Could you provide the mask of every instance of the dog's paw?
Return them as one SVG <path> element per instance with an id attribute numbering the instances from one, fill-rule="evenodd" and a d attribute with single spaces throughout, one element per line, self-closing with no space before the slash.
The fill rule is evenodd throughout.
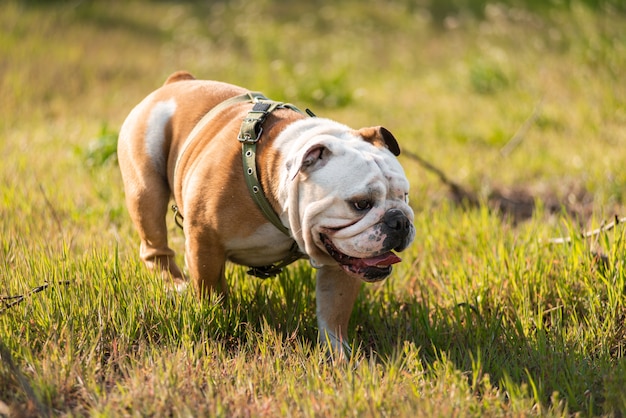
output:
<path id="1" fill-rule="evenodd" d="M 167 272 L 163 272 L 162 277 L 165 289 L 169 293 L 174 293 L 181 294 L 186 291 L 189 286 L 190 282 L 184 278 L 176 277 L 172 277 L 172 275 Z"/>
<path id="2" fill-rule="evenodd" d="M 187 281 L 181 280 L 179 279 L 175 279 L 172 284 L 173 290 L 174 290 L 178 293 L 183 293 L 188 288 L 189 282 Z"/>
<path id="3" fill-rule="evenodd" d="M 322 362 L 330 363 L 334 365 L 347 364 L 351 362 L 353 358 L 353 353 L 350 344 L 342 338 L 330 333 L 327 331 L 322 334 L 320 333 L 318 341 L 322 350 L 323 355 Z"/>

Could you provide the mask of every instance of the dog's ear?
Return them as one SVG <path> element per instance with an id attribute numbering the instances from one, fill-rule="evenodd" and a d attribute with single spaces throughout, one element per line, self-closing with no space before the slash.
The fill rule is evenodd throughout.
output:
<path id="1" fill-rule="evenodd" d="M 400 155 L 400 149 L 399 145 L 397 141 L 391 132 L 385 128 L 381 126 L 371 127 L 363 128 L 357 131 L 358 135 L 359 135 L 366 141 L 371 143 L 376 146 L 381 147 L 386 147 L 396 156 Z"/>
<path id="2" fill-rule="evenodd" d="M 318 169 L 322 167 L 327 163 L 330 152 L 327 147 L 323 144 L 318 143 L 311 146 L 300 156 L 296 163 L 295 167 L 288 167 L 288 169 L 295 168 L 293 174 L 289 177 L 293 180 L 299 172 L 310 172 Z"/>

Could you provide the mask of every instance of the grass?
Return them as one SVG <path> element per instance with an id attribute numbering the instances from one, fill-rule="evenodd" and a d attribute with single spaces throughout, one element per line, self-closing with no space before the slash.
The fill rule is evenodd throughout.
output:
<path id="1" fill-rule="evenodd" d="M 18 378 L 24 376 L 44 410 L 59 416 L 619 416 L 626 414 L 626 296 L 626 235 L 621 225 L 592 239 L 580 239 L 578 233 L 624 213 L 626 96 L 623 74 L 626 63 L 625 11 L 621 1 L 522 2 L 442 1 L 251 2 L 233 1 L 207 3 L 155 1 L 111 2 L 2 2 L 0 12 L 0 295 L 21 295 L 46 282 L 50 287 L 0 314 L 0 338 L 17 367 L 11 368 L 5 352 L 0 363 L 0 415 L 35 416 L 38 410 Z M 365 286 L 356 304 L 350 335 L 358 349 L 350 364 L 335 368 L 317 347 L 313 270 L 303 261 L 275 280 L 247 278 L 243 269 L 229 265 L 230 301 L 199 303 L 191 292 L 172 296 L 137 260 L 137 239 L 125 210 L 121 182 L 112 146 L 124 117 L 135 104 L 176 69 L 188 69 L 199 77 L 231 81 L 356 127 L 383 124 L 395 134 L 404 149 L 417 153 L 473 192 L 481 205 L 469 208 L 455 204 L 438 178 L 408 157 L 400 157 L 410 179 L 418 236 L 391 278 L 379 286 Z M 494 192 L 521 191 L 536 200 L 531 217 L 515 223 L 493 208 Z M 180 251 L 184 239 L 171 221 L 172 244 Z M 547 238 L 572 235 L 571 245 L 549 245 Z M 521 141 L 505 155 L 500 152 L 517 133 Z"/>

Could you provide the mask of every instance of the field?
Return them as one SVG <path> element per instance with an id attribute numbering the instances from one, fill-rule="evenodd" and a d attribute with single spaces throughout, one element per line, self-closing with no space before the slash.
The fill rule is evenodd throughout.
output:
<path id="1" fill-rule="evenodd" d="M 450 0 L 243 1 L 5 1 L 0 7 L 0 416 L 391 416 L 626 416 L 626 226 L 609 224 L 626 216 L 626 9 L 621 0 L 516 1 Z M 385 125 L 398 139 L 405 153 L 399 157 L 410 180 L 417 237 L 390 278 L 381 284 L 363 286 L 351 320 L 350 338 L 357 349 L 348 364 L 332 365 L 316 342 L 314 270 L 303 260 L 276 279 L 262 280 L 246 276 L 244 268 L 228 265 L 231 299 L 200 302 L 191 291 L 173 295 L 138 261 L 138 239 L 127 214 L 115 150 L 118 129 L 131 108 L 177 69 L 187 69 L 198 77 L 235 83 L 353 126 Z M 185 238 L 170 219 L 171 244 L 180 252 Z M 571 237 L 565 244 L 551 242 L 556 237 Z M 599 233 L 585 237 L 580 233 L 600 228 Z"/>

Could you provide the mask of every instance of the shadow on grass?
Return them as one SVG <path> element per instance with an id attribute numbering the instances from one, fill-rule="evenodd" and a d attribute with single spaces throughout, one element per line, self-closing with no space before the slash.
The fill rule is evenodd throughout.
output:
<path id="1" fill-rule="evenodd" d="M 626 362 L 618 356 L 585 352 L 568 341 L 564 327 L 550 323 L 551 318 L 566 315 L 557 309 L 544 318 L 544 322 L 529 330 L 515 313 L 503 306 L 486 309 L 470 303 L 461 303 L 452 307 L 433 307 L 426 301 L 389 301 L 381 303 L 360 300 L 354 316 L 368 319 L 356 325 L 356 340 L 362 343 L 362 351 L 383 360 L 397 357 L 407 342 L 418 348 L 424 368 L 436 374 L 437 364 L 442 361 L 452 363 L 455 369 L 467 376 L 468 383 L 476 396 L 481 397 L 481 389 L 473 379 L 480 381 L 486 378 L 510 399 L 510 393 L 517 393 L 527 399 L 533 399 L 540 411 L 545 411 L 579 413 L 591 416 L 618 412 L 626 405 L 621 386 L 626 382 Z"/>
<path id="2" fill-rule="evenodd" d="M 465 302 L 449 307 L 436 306 L 427 300 L 392 300 L 384 291 L 373 297 L 361 295 L 356 304 L 352 317 L 350 334 L 364 355 L 382 363 L 402 355 L 406 343 L 418 348 L 423 368 L 436 376 L 439 363 L 446 362 L 465 375 L 475 396 L 481 398 L 483 388 L 472 379 L 487 380 L 509 399 L 516 392 L 518 398 L 533 399 L 540 411 L 579 413 L 590 416 L 618 412 L 626 400 L 620 395 L 622 384 L 626 383 L 626 361 L 621 361 L 620 354 L 592 348 L 587 351 L 574 344 L 565 323 L 567 314 L 562 307 L 551 310 L 542 319 L 543 323 L 530 325 L 509 307 L 492 302 Z M 234 312 L 229 325 L 223 324 L 225 334 L 216 337 L 235 351 L 255 344 L 268 325 L 287 345 L 297 340 L 311 347 L 317 342 L 314 290 L 315 285 L 314 272 L 303 262 L 271 282 L 257 282 L 249 289 L 235 294 L 226 311 Z M 259 280 L 243 276 L 230 280 Z"/>

